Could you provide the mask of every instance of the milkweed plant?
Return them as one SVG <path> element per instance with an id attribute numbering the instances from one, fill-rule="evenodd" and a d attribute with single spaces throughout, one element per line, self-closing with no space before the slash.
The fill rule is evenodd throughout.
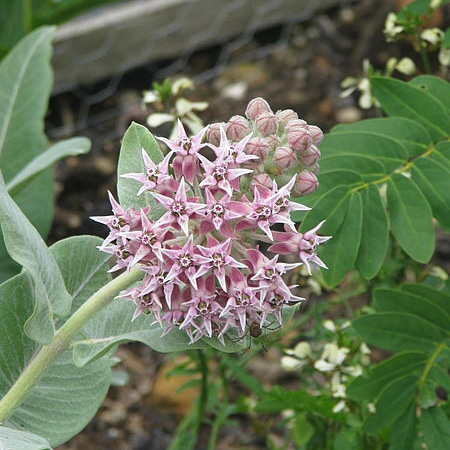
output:
<path id="1" fill-rule="evenodd" d="M 111 211 L 91 218 L 104 226 L 104 237 L 74 236 L 47 246 L 45 242 L 52 216 L 52 165 L 62 157 L 88 152 L 91 143 L 80 137 L 50 145 L 42 129 L 52 80 L 50 61 L 54 27 L 41 27 L 22 39 L 0 63 L 0 331 L 0 448 L 19 450 L 48 450 L 65 442 L 82 430 L 99 409 L 114 379 L 115 351 L 120 343 L 138 341 L 162 353 L 186 352 L 195 368 L 180 366 L 175 371 L 198 372 L 199 398 L 177 429 L 169 449 L 193 450 L 206 417 L 212 417 L 208 449 L 215 449 L 220 430 L 230 415 L 249 414 L 257 423 L 261 413 L 267 448 L 288 448 L 292 440 L 299 449 L 447 450 L 450 446 L 448 411 L 448 343 L 450 324 L 450 286 L 445 269 L 435 262 L 436 233 L 443 237 L 450 229 L 449 83 L 432 75 L 419 75 L 405 82 L 369 69 L 363 83 L 370 91 L 379 113 L 385 116 L 337 126 L 326 134 L 288 109 L 276 111 L 260 96 L 250 101 L 243 113 L 203 127 L 193 110 L 170 106 L 181 91 L 166 82 L 155 87 L 147 101 L 166 103 L 170 116 L 157 118 L 155 126 L 167 120 L 175 126 L 169 137 L 154 137 L 147 128 L 133 122 L 123 136 L 117 168 L 117 192 L 108 193 Z M 264 384 L 246 369 L 246 362 L 268 343 L 279 350 L 279 367 L 296 380 L 298 388 Z M 324 289 L 333 293 L 293 316 L 310 291 L 306 281 L 318 293 Z M 274 443 L 266 414 L 278 415 L 284 427 L 282 444 Z M 230 394 L 231 379 L 246 386 L 251 394 L 236 401 Z M 322 320 L 332 308 L 345 304 L 347 317 Z M 426 0 L 413 2 L 418 22 Z M 404 31 L 406 14 L 399 30 L 388 21 L 391 34 Z M 420 69 L 404 70 L 404 64 L 395 68 L 410 77 Z M 281 328 L 289 331 L 281 341 Z"/>

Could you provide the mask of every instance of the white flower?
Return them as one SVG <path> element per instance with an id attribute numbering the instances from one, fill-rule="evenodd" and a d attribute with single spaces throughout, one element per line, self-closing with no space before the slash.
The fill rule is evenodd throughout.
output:
<path id="1" fill-rule="evenodd" d="M 172 122 L 176 120 L 175 116 L 171 114 L 161 113 L 154 113 L 150 115 L 149 115 L 147 119 L 147 123 L 149 127 L 157 127 L 163 124 L 163 123 Z"/>
<path id="2" fill-rule="evenodd" d="M 340 366 L 349 352 L 349 349 L 344 347 L 339 348 L 335 343 L 329 343 L 324 346 L 324 349 L 322 354 L 321 359 L 327 361 L 334 366 Z"/>
<path id="3" fill-rule="evenodd" d="M 329 320 L 325 320 L 323 323 L 324 329 L 325 327 L 328 331 L 335 332 L 337 328 L 333 321 Z"/>
<path id="4" fill-rule="evenodd" d="M 404 28 L 401 26 L 397 24 L 397 16 L 395 13 L 391 12 L 387 15 L 385 23 L 384 32 L 384 33 L 388 41 L 392 40 L 394 37 L 402 32 Z"/>
<path id="5" fill-rule="evenodd" d="M 332 411 L 334 412 L 332 413 L 337 413 L 343 410 L 346 406 L 345 402 L 346 401 L 342 400 L 335 405 Z"/>
<path id="6" fill-rule="evenodd" d="M 322 372 L 329 372 L 334 370 L 335 369 L 335 365 L 323 360 L 319 360 L 314 363 L 314 368 Z"/>
<path id="7" fill-rule="evenodd" d="M 311 347 L 310 346 L 308 342 L 300 342 L 295 346 L 293 351 L 295 356 L 300 359 L 307 359 L 312 357 Z"/>
<path id="8" fill-rule="evenodd" d="M 182 77 L 174 81 L 171 87 L 172 94 L 176 96 L 177 95 L 181 92 L 187 89 L 191 89 L 195 86 L 192 80 L 186 77 Z"/>
<path id="9" fill-rule="evenodd" d="M 441 4 L 442 0 L 431 0 L 430 7 L 433 9 L 437 9 L 440 5 L 441 7 Z"/>
<path id="10" fill-rule="evenodd" d="M 375 414 L 376 410 L 376 408 L 374 404 L 372 403 L 368 403 L 367 408 L 368 406 L 368 411 L 373 414 Z"/>
<path id="11" fill-rule="evenodd" d="M 339 372 L 335 372 L 332 377 L 331 382 L 331 386 L 332 396 L 335 398 L 345 398 L 346 396 L 345 391 L 345 387 L 342 383 L 341 377 Z"/>
<path id="12" fill-rule="evenodd" d="M 431 29 L 426 29 L 422 31 L 420 35 L 421 39 L 433 45 L 435 45 L 439 43 L 442 39 L 444 35 L 443 31 L 438 28 L 429 28 Z"/>
<path id="13" fill-rule="evenodd" d="M 281 359 L 281 365 L 284 370 L 289 371 L 294 371 L 299 368 L 306 364 L 306 361 L 303 361 L 291 356 L 283 356 Z"/>
<path id="14" fill-rule="evenodd" d="M 441 65 L 446 67 L 450 65 L 450 48 L 441 48 L 438 56 L 439 62 Z"/>
<path id="15" fill-rule="evenodd" d="M 149 90 L 151 91 L 144 91 L 143 94 L 143 102 L 146 103 L 150 104 L 155 102 L 155 101 L 159 100 L 160 97 L 157 91 L 153 90 Z"/>
<path id="16" fill-rule="evenodd" d="M 396 69 L 400 72 L 406 75 L 411 75 L 415 73 L 417 69 L 416 68 L 415 63 L 410 58 L 404 57 L 396 64 Z"/>
<path id="17" fill-rule="evenodd" d="M 343 372 L 354 377 L 360 376 L 362 373 L 362 368 L 360 365 L 357 365 L 353 366 L 344 367 L 340 370 Z"/>

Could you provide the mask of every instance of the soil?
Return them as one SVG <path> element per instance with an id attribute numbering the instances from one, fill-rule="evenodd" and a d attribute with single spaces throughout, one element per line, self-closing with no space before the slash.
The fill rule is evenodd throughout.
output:
<path id="1" fill-rule="evenodd" d="M 241 55 L 278 39 L 284 27 L 277 27 L 257 33 L 252 41 L 236 51 L 227 67 L 216 77 L 199 85 L 191 97 L 198 101 L 208 101 L 211 107 L 201 116 L 206 123 L 226 120 L 234 114 L 243 114 L 247 102 L 256 95 L 266 98 L 274 110 L 291 108 L 309 123 L 319 125 L 325 132 L 338 122 L 352 122 L 368 116 L 357 107 L 355 98 L 340 98 L 340 82 L 348 75 L 361 75 L 362 58 L 369 58 L 375 67 L 383 68 L 387 59 L 405 51 L 399 44 L 386 46 L 382 33 L 385 16 L 392 8 L 392 1 L 365 0 L 355 3 L 342 1 L 342 6 L 331 10 L 291 27 L 286 45 L 276 47 L 264 56 L 252 61 L 242 61 Z M 139 68 L 123 75 L 115 88 L 110 90 L 111 80 L 55 96 L 52 100 L 47 125 L 49 137 L 55 139 L 66 138 L 76 134 L 90 137 L 94 146 L 88 155 L 66 159 L 57 166 L 56 214 L 50 237 L 50 243 L 72 235 L 89 234 L 106 237 L 105 227 L 90 220 L 89 216 L 111 214 L 106 190 L 115 191 L 116 169 L 121 137 L 132 120 L 143 124 L 149 112 L 141 108 L 142 91 L 149 88 L 155 74 L 168 62 L 160 62 L 151 74 L 148 68 Z M 185 381 L 180 377 L 166 377 L 167 370 L 175 364 L 169 358 L 139 344 L 129 344 L 117 350 L 122 362 L 117 368 L 128 373 L 129 379 L 125 386 L 111 388 L 102 407 L 87 428 L 59 449 L 64 450 L 162 450 L 167 449 L 177 423 L 185 415 L 198 393 L 195 388 L 178 395 L 175 389 Z M 241 416 L 233 425 L 227 425 L 219 440 L 219 449 L 260 449 L 265 448 L 252 421 Z M 279 363 L 280 352 L 272 348 L 252 361 L 251 371 L 266 384 L 287 382 Z M 219 49 L 215 47 L 193 53 L 180 75 L 194 77 L 215 65 Z M 205 449 L 209 428 L 201 433 L 198 449 Z M 97 92 L 104 92 L 102 100 L 89 105 L 89 100 Z M 163 135 L 168 131 L 162 127 L 156 132 Z"/>

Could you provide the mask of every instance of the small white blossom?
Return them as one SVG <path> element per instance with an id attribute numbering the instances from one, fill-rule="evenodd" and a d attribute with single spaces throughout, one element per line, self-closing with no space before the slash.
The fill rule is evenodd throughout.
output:
<path id="1" fill-rule="evenodd" d="M 310 346 L 308 342 L 299 342 L 294 348 L 294 353 L 297 358 L 302 359 L 307 359 L 312 357 L 311 347 Z"/>
<path id="2" fill-rule="evenodd" d="M 431 29 L 426 29 L 422 31 L 420 35 L 421 39 L 433 45 L 435 45 L 439 43 L 442 39 L 444 35 L 443 31 L 438 28 L 429 28 Z"/>
<path id="3" fill-rule="evenodd" d="M 438 56 L 439 62 L 442 66 L 446 67 L 450 65 L 450 48 L 441 48 Z"/>
<path id="4" fill-rule="evenodd" d="M 284 370 L 289 371 L 294 371 L 306 364 L 306 361 L 303 361 L 291 356 L 283 356 L 281 359 L 281 365 Z"/>
<path id="5" fill-rule="evenodd" d="M 335 332 L 337 330 L 336 326 L 333 321 L 329 320 L 325 320 L 323 323 L 324 329 L 325 327 L 328 331 Z"/>
<path id="6" fill-rule="evenodd" d="M 387 39 L 387 41 L 391 41 L 396 36 L 401 33 L 404 29 L 402 26 L 398 25 L 397 20 L 397 16 L 395 13 L 391 12 L 387 15 L 385 23 L 384 32 L 384 33 Z"/>
<path id="7" fill-rule="evenodd" d="M 411 75 L 415 73 L 417 69 L 416 68 L 415 63 L 410 58 L 404 57 L 396 64 L 396 69 L 400 72 L 406 75 Z"/>
<path id="8" fill-rule="evenodd" d="M 341 400 L 335 405 L 332 411 L 334 412 L 332 413 L 337 413 L 345 409 L 346 405 L 344 400 Z"/>

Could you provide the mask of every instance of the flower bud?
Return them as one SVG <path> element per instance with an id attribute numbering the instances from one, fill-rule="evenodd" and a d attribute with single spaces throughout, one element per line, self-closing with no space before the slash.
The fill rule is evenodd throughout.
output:
<path id="1" fill-rule="evenodd" d="M 280 144 L 280 140 L 276 134 L 272 134 L 264 137 L 265 141 L 266 141 L 270 148 L 274 149 L 278 147 Z"/>
<path id="2" fill-rule="evenodd" d="M 279 147 L 274 151 L 273 162 L 276 167 L 282 170 L 288 169 L 294 165 L 296 161 L 295 151 L 289 147 Z"/>
<path id="3" fill-rule="evenodd" d="M 259 137 L 254 137 L 249 140 L 245 147 L 244 151 L 248 154 L 257 156 L 262 161 L 267 157 L 270 149 L 268 144 L 263 138 Z"/>
<path id="4" fill-rule="evenodd" d="M 262 173 L 253 177 L 250 184 L 251 188 L 251 191 L 254 191 L 254 187 L 257 185 L 261 185 L 266 187 L 270 189 L 272 189 L 273 185 L 273 181 L 271 177 L 266 173 Z"/>
<path id="5" fill-rule="evenodd" d="M 307 127 L 307 125 L 308 125 L 306 121 L 302 119 L 292 119 L 287 125 L 288 130 L 293 130 L 300 127 L 300 128 Z"/>
<path id="6" fill-rule="evenodd" d="M 267 101 L 260 97 L 258 97 L 253 99 L 248 103 L 247 108 L 245 114 L 247 118 L 251 120 L 255 120 L 258 116 L 264 112 L 268 112 L 272 113 L 270 106 Z"/>
<path id="7" fill-rule="evenodd" d="M 323 138 L 323 134 L 322 130 L 318 127 L 313 125 L 308 125 L 308 130 L 310 134 L 312 139 L 312 143 L 317 146 L 319 145 Z"/>
<path id="8" fill-rule="evenodd" d="M 296 150 L 301 152 L 306 150 L 312 143 L 312 138 L 307 126 L 306 121 L 304 125 L 298 122 L 301 120 L 295 120 L 288 124 L 288 132 L 287 134 L 289 146 Z M 292 123 L 295 122 L 295 124 Z"/>
<path id="9" fill-rule="evenodd" d="M 245 118 L 239 115 L 235 115 L 230 118 L 226 126 L 226 134 L 228 138 L 232 141 L 237 142 L 241 140 L 249 134 L 250 130 L 248 122 Z"/>
<path id="10" fill-rule="evenodd" d="M 307 195 L 313 193 L 317 188 L 319 184 L 317 178 L 313 173 L 308 170 L 304 170 L 298 174 L 296 178 L 295 185 L 295 189 L 299 195 Z"/>
<path id="11" fill-rule="evenodd" d="M 298 119 L 298 116 L 296 112 L 295 112 L 291 109 L 288 109 L 284 110 L 278 110 L 276 113 L 276 117 L 278 118 L 279 122 L 282 126 L 285 126 L 292 120 Z"/>
<path id="12" fill-rule="evenodd" d="M 220 127 L 226 125 L 223 123 L 213 123 L 208 127 L 207 134 L 207 141 L 211 144 L 217 146 L 221 145 L 220 144 Z"/>
<path id="13" fill-rule="evenodd" d="M 320 167 L 318 163 L 317 163 L 307 168 L 307 169 L 314 174 L 318 174 L 320 170 Z"/>
<path id="14" fill-rule="evenodd" d="M 264 135 L 268 135 L 275 134 L 278 128 L 278 120 L 276 116 L 271 112 L 262 112 L 256 119 L 256 126 L 259 132 Z"/>
<path id="15" fill-rule="evenodd" d="M 302 164 L 306 167 L 309 167 L 317 163 L 320 158 L 321 152 L 320 154 L 320 150 L 314 145 L 309 146 L 305 151 L 300 153 L 300 160 Z"/>

